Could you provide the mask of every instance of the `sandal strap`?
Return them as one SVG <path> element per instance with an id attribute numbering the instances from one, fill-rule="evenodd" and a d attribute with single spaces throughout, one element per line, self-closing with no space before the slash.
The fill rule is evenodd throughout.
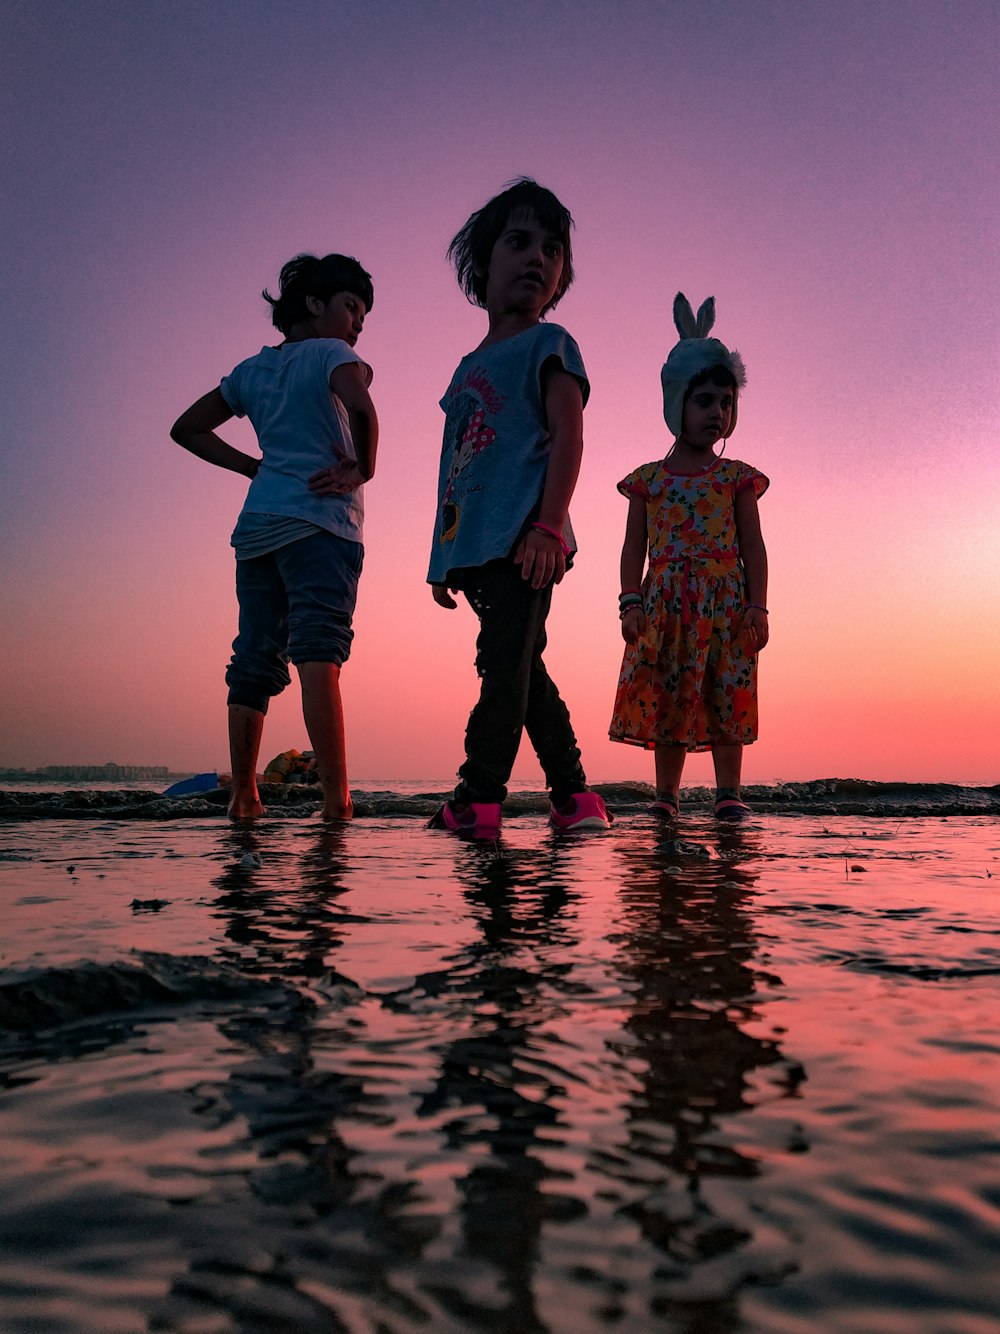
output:
<path id="1" fill-rule="evenodd" d="M 669 813 L 675 815 L 679 815 L 679 802 L 675 799 L 671 797 L 657 797 L 647 809 L 650 812 L 660 812 Z"/>
<path id="2" fill-rule="evenodd" d="M 716 800 L 714 808 L 715 812 L 717 813 L 723 810 L 733 809 L 748 810 L 750 809 L 742 799 L 735 797 L 725 797 Z"/>

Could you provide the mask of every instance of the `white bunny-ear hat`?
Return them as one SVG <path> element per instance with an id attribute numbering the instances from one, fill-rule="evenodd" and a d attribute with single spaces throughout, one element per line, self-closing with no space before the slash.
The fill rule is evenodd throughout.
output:
<path id="1" fill-rule="evenodd" d="M 678 292 L 673 304 L 674 322 L 681 339 L 671 351 L 661 370 L 664 417 L 669 430 L 677 438 L 681 432 L 684 397 L 691 380 L 703 372 L 720 365 L 732 373 L 739 389 L 746 385 L 746 370 L 738 351 L 731 351 L 719 340 L 708 336 L 715 322 L 715 299 L 711 296 L 704 301 L 695 315 L 689 302 L 683 293 Z M 727 439 L 736 427 L 738 394 L 735 399 Z"/>

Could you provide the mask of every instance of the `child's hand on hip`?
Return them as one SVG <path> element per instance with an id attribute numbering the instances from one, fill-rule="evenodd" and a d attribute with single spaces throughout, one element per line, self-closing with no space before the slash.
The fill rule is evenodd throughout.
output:
<path id="1" fill-rule="evenodd" d="M 646 621 L 644 613 L 640 607 L 635 606 L 627 609 L 621 619 L 622 636 L 627 644 L 635 644 L 646 629 Z"/>
<path id="2" fill-rule="evenodd" d="M 532 528 L 519 544 L 515 552 L 514 561 L 521 566 L 522 579 L 530 580 L 533 589 L 538 590 L 553 582 L 561 582 L 566 570 L 565 557 L 559 537 Z"/>
<path id="3" fill-rule="evenodd" d="M 344 458 L 332 467 L 325 468 L 312 475 L 308 480 L 308 485 L 311 492 L 321 496 L 346 494 L 364 484 L 366 479 L 354 461 Z"/>

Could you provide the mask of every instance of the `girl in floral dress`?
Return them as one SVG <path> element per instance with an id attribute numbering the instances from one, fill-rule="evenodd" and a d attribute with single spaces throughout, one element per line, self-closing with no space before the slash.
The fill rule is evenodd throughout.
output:
<path id="1" fill-rule="evenodd" d="M 748 464 L 714 453 L 736 427 L 739 391 L 747 380 L 740 355 L 708 335 L 715 321 L 714 298 L 708 298 L 695 316 L 684 295 L 678 292 L 673 315 L 681 338 L 661 370 L 665 421 L 676 440 L 664 459 L 643 465 L 618 484 L 630 501 L 622 555 L 620 608 L 625 649 L 610 731 L 610 738 L 655 751 L 656 796 L 649 813 L 671 820 L 679 814 L 679 787 L 687 752 L 711 749 L 717 782 L 715 816 L 728 821 L 744 820 L 750 811 L 740 796 L 743 746 L 757 739 L 756 656 L 769 639 L 766 601 L 767 561 L 756 504 L 769 479 Z"/>

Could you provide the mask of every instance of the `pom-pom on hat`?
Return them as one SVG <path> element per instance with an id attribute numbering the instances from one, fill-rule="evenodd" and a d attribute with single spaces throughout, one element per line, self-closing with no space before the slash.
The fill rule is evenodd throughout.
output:
<path id="1" fill-rule="evenodd" d="M 669 354 L 661 370 L 664 416 L 668 428 L 676 438 L 680 437 L 685 393 L 692 379 L 715 366 L 721 366 L 732 373 L 739 389 L 746 385 L 746 370 L 738 351 L 731 351 L 718 339 L 707 337 L 715 322 L 715 297 L 706 298 L 696 316 L 683 293 L 678 292 L 673 303 L 674 320 L 680 339 Z M 735 430 L 739 396 L 734 396 L 734 401 L 728 436 Z"/>

